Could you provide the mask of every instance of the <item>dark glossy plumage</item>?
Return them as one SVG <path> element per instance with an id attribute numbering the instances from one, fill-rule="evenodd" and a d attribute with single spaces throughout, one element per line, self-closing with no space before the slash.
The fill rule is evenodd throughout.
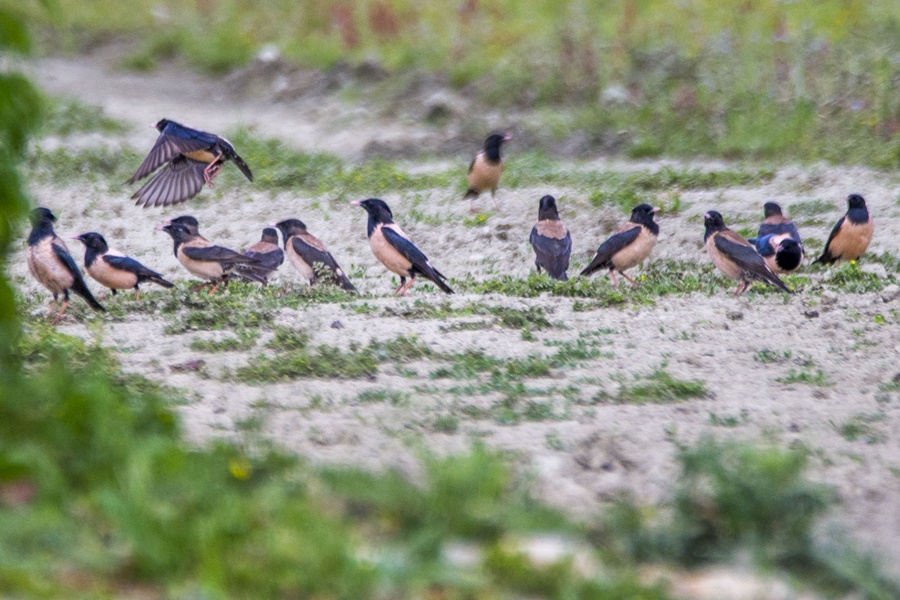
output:
<path id="1" fill-rule="evenodd" d="M 619 286 L 615 276 L 616 270 L 634 285 L 638 284 L 623 271 L 638 265 L 647 258 L 654 247 L 659 234 L 659 226 L 654 220 L 654 215 L 659 209 L 648 204 L 644 203 L 633 207 L 629 221 L 620 226 L 617 231 L 599 246 L 592 260 L 581 272 L 581 276 L 588 276 L 600 270 L 607 270 L 615 286 Z"/>
<path id="2" fill-rule="evenodd" d="M 59 295 L 63 295 L 63 301 L 54 320 L 61 318 L 68 304 L 70 291 L 80 296 L 95 310 L 105 311 L 102 305 L 95 299 L 83 279 L 81 273 L 63 241 L 56 234 L 53 227 L 56 217 L 48 208 L 40 207 L 32 210 L 31 217 L 32 228 L 27 241 L 28 246 L 27 257 L 29 270 L 38 282 L 45 286 L 53 295 L 54 303 L 58 302 Z"/>
<path id="3" fill-rule="evenodd" d="M 132 196 L 136 203 L 145 207 L 154 206 L 167 206 L 187 200 L 197 195 L 205 182 L 212 188 L 212 181 L 226 161 L 232 161 L 249 181 L 253 180 L 252 172 L 228 140 L 216 135 L 187 127 L 163 118 L 155 125 L 160 133 L 155 144 L 135 173 L 126 183 L 131 184 L 147 176 L 163 166 L 153 177 Z"/>
<path id="4" fill-rule="evenodd" d="M 752 244 L 735 232 L 727 227 L 721 214 L 716 211 L 708 211 L 705 216 L 705 230 L 704 239 L 707 251 L 714 264 L 724 274 L 740 283 L 734 294 L 739 295 L 747 289 L 752 281 L 760 281 L 768 283 L 787 293 L 794 293 L 769 268 L 763 258 Z"/>
<path id="5" fill-rule="evenodd" d="M 840 260 L 850 261 L 856 260 L 864 253 L 871 241 L 874 230 L 874 222 L 870 215 L 864 198 L 858 194 L 852 194 L 847 197 L 848 211 L 837 222 L 832 230 L 824 247 L 822 255 L 814 262 L 825 264 L 831 264 Z"/>
<path id="6" fill-rule="evenodd" d="M 101 234 L 94 232 L 88 232 L 74 237 L 85 245 L 85 252 L 84 261 L 87 272 L 94 280 L 110 289 L 115 296 L 117 289 L 126 289 L 133 288 L 139 294 L 139 284 L 149 281 L 165 288 L 172 288 L 174 284 L 165 279 L 158 273 L 146 267 L 134 259 L 110 250 L 107 242 Z"/>
<path id="7" fill-rule="evenodd" d="M 291 262 L 300 274 L 309 281 L 310 285 L 314 285 L 323 279 L 341 287 L 347 291 L 356 292 L 357 290 L 322 241 L 308 232 L 306 225 L 298 219 L 286 219 L 274 225 L 283 233 L 285 249 Z"/>
<path id="8" fill-rule="evenodd" d="M 261 240 L 250 246 L 244 253 L 244 255 L 255 259 L 265 268 L 257 273 L 261 277 L 267 281 L 272 273 L 280 267 L 284 261 L 284 253 L 278 245 L 278 238 L 276 229 L 266 227 L 262 230 Z"/>
<path id="9" fill-rule="evenodd" d="M 543 268 L 554 279 L 566 281 L 572 246 L 571 234 L 560 220 L 555 198 L 547 194 L 539 202 L 539 210 L 538 221 L 534 226 L 530 235 L 530 242 L 535 253 L 535 264 L 539 274 Z"/>
<path id="10" fill-rule="evenodd" d="M 467 179 L 468 187 L 463 199 L 475 200 L 481 193 L 490 190 L 493 197 L 499 184 L 499 179 L 503 169 L 503 163 L 500 151 L 503 143 L 512 138 L 507 134 L 492 134 L 486 139 L 482 150 L 473 159 L 469 166 Z"/>
<path id="11" fill-rule="evenodd" d="M 377 258 L 390 270 L 400 276 L 400 285 L 394 292 L 403 296 L 420 274 L 433 282 L 445 293 L 452 294 L 453 290 L 445 283 L 446 277 L 432 266 L 425 255 L 409 239 L 400 227 L 393 222 L 391 210 L 385 202 L 376 198 L 370 198 L 366 200 L 353 202 L 365 209 L 368 214 L 367 229 L 370 245 Z"/>

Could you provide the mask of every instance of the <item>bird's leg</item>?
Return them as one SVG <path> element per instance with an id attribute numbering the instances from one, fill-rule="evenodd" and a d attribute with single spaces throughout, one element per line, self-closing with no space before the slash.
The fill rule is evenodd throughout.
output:
<path id="1" fill-rule="evenodd" d="M 495 198 L 496 188 L 493 188 L 491 194 L 492 200 L 495 206 L 499 213 L 500 207 L 498 203 Z"/>
<path id="2" fill-rule="evenodd" d="M 56 325 L 61 319 L 69 303 L 68 299 L 65 299 L 61 305 L 60 309 L 52 320 L 52 324 Z"/>
<path id="3" fill-rule="evenodd" d="M 399 295 L 401 289 L 402 289 L 406 282 L 406 278 L 402 276 L 400 278 L 400 285 L 394 290 L 394 294 Z"/>
<path id="4" fill-rule="evenodd" d="M 619 271 L 619 274 L 630 282 L 634 287 L 638 287 L 639 285 L 635 280 L 626 274 L 622 271 Z"/>
<path id="5" fill-rule="evenodd" d="M 751 282 L 745 281 L 741 281 L 738 286 L 733 295 L 736 297 L 741 295 L 749 286 Z"/>
<path id="6" fill-rule="evenodd" d="M 135 301 L 139 301 L 140 299 L 140 291 L 138 285 L 136 285 L 134 289 L 135 289 Z"/>
<path id="7" fill-rule="evenodd" d="M 213 184 L 213 180 L 221 169 L 222 164 L 220 161 L 222 154 L 218 154 L 213 161 L 208 164 L 203 173 L 205 181 L 210 188 L 214 187 Z"/>
<path id="8" fill-rule="evenodd" d="M 215 282 L 214 280 L 210 280 L 193 286 L 191 287 L 191 291 L 194 292 L 198 291 L 206 287 L 214 284 Z"/>
<path id="9" fill-rule="evenodd" d="M 610 269 L 609 274 L 612 280 L 614 287 L 617 288 L 619 284 L 615 274 L 615 271 L 612 269 Z"/>
<path id="10" fill-rule="evenodd" d="M 477 199 L 472 199 L 470 205 L 470 214 L 477 214 L 480 212 L 475 203 Z"/>
<path id="11" fill-rule="evenodd" d="M 415 280 L 415 276 L 412 276 L 409 280 L 408 282 L 401 286 L 400 290 L 399 291 L 399 296 L 405 296 L 407 292 L 414 282 Z"/>

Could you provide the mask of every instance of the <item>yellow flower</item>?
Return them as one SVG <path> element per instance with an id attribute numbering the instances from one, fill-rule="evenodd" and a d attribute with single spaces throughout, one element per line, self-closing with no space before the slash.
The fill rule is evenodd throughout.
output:
<path id="1" fill-rule="evenodd" d="M 242 481 L 248 479 L 252 473 L 252 465 L 248 459 L 244 457 L 238 457 L 230 459 L 229 463 L 229 470 L 233 477 Z"/>

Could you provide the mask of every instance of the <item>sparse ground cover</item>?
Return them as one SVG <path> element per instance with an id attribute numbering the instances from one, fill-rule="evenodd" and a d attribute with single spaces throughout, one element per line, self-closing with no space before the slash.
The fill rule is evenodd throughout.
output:
<path id="1" fill-rule="evenodd" d="M 259 176 L 251 186 L 227 168 L 212 189 L 185 205 L 157 213 L 132 207 L 124 184 L 153 138 L 146 128 L 148 106 L 169 116 L 170 98 L 130 98 L 143 81 L 166 85 L 166 68 L 101 101 L 91 83 L 107 76 L 105 59 L 69 61 L 70 70 L 86 75 L 78 86 L 59 72 L 65 61 L 50 59 L 34 66 L 49 90 L 83 99 L 54 99 L 43 132 L 29 149 L 24 171 L 34 200 L 57 211 L 62 236 L 99 228 L 121 248 L 179 283 L 175 289 L 107 297 L 108 315 L 98 316 L 77 301 L 57 334 L 44 325 L 46 296 L 27 276 L 19 244 L 9 263 L 27 333 L 20 351 L 32 373 L 50 372 L 63 359 L 77 369 L 96 360 L 110 381 L 109 402 L 80 417 L 76 406 L 44 406 L 73 417 L 72 428 L 102 426 L 115 441 L 120 424 L 103 412 L 127 403 L 162 449 L 155 459 L 123 444 L 108 456 L 81 438 L 90 451 L 78 473 L 97 473 L 97 497 L 58 479 L 52 488 L 70 501 L 81 528 L 66 532 L 71 514 L 43 513 L 28 500 L 2 526 L 8 548 L 52 553 L 52 569 L 22 560 L 4 563 L 6 581 L 22 594 L 186 596 L 194 592 L 289 595 L 300 588 L 333 597 L 517 596 L 640 598 L 701 597 L 691 581 L 715 579 L 709 565 L 727 565 L 733 586 L 747 555 L 775 581 L 829 597 L 854 590 L 868 598 L 896 598 L 898 589 L 880 571 L 898 575 L 900 478 L 900 402 L 896 367 L 900 309 L 900 181 L 895 174 L 858 167 L 710 161 L 565 159 L 550 151 L 511 146 L 497 205 L 483 198 L 484 213 L 473 217 L 460 198 L 467 159 L 408 154 L 361 157 L 341 145 L 313 148 L 293 137 L 310 115 L 261 110 L 253 126 L 223 128 Z M 765 200 L 776 199 L 796 218 L 810 255 L 820 249 L 850 190 L 865 194 L 877 223 L 875 242 L 860 264 L 804 268 L 786 281 L 799 292 L 791 298 L 759 285 L 737 301 L 702 251 L 702 213 L 716 207 L 737 231 L 753 233 Z M 152 230 L 162 219 L 187 213 L 196 215 L 207 238 L 242 250 L 273 220 L 300 216 L 329 246 L 362 293 L 309 288 L 285 265 L 269 288 L 234 283 L 213 296 L 193 293 L 166 237 Z M 613 288 L 605 277 L 557 282 L 534 274 L 527 238 L 543 193 L 555 194 L 574 241 L 573 276 L 637 201 L 662 205 L 660 242 L 649 262 L 635 271 L 641 286 Z M 388 295 L 395 283 L 368 252 L 364 214 L 349 200 L 379 194 L 459 293 L 451 298 L 420 282 L 405 300 Z M 321 554 L 270 534 L 281 526 L 297 535 L 324 535 Z M 168 525 L 193 520 L 216 497 L 223 509 L 172 537 Z M 187 97 L 217 88 L 217 81 L 179 82 Z M 221 557 L 263 556 L 244 570 L 226 568 Z M 313 141 L 333 138 L 333 119 L 312 132 Z M 190 556 L 175 576 L 169 567 L 195 547 L 210 551 Z M 167 426 L 171 418 L 181 422 L 189 447 Z M 562 548 L 548 564 L 535 557 L 549 547 Z M 389 129 L 391 120 L 378 113 L 364 118 Z M 36 438 L 53 421 L 32 418 Z M 832 525 L 853 533 L 850 544 L 831 532 Z M 309 579 L 297 579 L 296 564 L 308 565 Z M 103 543 L 92 535 L 97 529 L 111 532 Z M 76 386 L 78 375 L 54 385 Z"/>

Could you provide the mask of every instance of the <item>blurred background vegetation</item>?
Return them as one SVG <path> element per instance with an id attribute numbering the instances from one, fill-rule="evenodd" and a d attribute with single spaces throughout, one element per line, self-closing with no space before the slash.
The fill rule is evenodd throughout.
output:
<path id="1" fill-rule="evenodd" d="M 816 107 L 834 93 L 834 110 L 877 119 L 864 128 L 876 140 L 887 134 L 898 108 L 888 92 L 898 66 L 872 49 L 898 43 L 888 32 L 897 25 L 888 3 L 826 3 L 813 21 L 796 12 L 796 4 L 761 3 L 759 15 L 688 1 L 675 13 L 665 3 L 577 4 L 499 2 L 463 3 L 448 21 L 435 6 L 406 3 L 200 3 L 65 2 L 49 17 L 41 7 L 0 4 L 0 306 L 0 594 L 5 598 L 429 598 L 665 599 L 671 596 L 643 567 L 668 564 L 672 570 L 715 564 L 751 563 L 799 587 L 882 600 L 900 597 L 900 587 L 882 575 L 876 561 L 847 544 L 812 535 L 834 499 L 828 489 L 805 479 L 809 451 L 707 441 L 680 451 L 681 476 L 670 506 L 643 507 L 624 501 L 593 519 L 576 523 L 536 501 L 529 493 L 528 477 L 512 468 L 510 459 L 477 446 L 455 458 L 423 457 L 423 477 L 415 485 L 397 473 L 372 474 L 350 469 L 317 469 L 249 434 L 243 440 L 198 448 L 185 442 L 174 406 L 180 394 L 139 376 L 124 374 L 112 354 L 99 344 L 60 334 L 37 317 L 19 312 L 4 269 L 12 230 L 28 211 L 19 171 L 29 137 L 40 127 L 43 103 L 37 90 L 14 68 L 31 49 L 23 18 L 79 41 L 92 34 L 135 35 L 149 47 L 161 48 L 160 38 L 197 66 L 217 71 L 245 62 L 260 44 L 279 43 L 288 57 L 323 68 L 344 57 L 356 61 L 373 52 L 391 68 L 446 68 L 460 86 L 494 77 L 499 85 L 540 90 L 534 103 L 593 102 L 614 82 L 623 82 L 629 94 L 645 85 L 672 86 L 670 100 L 681 85 L 671 69 L 657 82 L 632 79 L 642 70 L 683 62 L 696 93 L 696 115 L 736 93 L 727 80 L 762 104 L 796 112 L 805 101 Z M 786 53 L 785 81 L 779 77 L 780 46 L 760 39 L 783 27 L 786 47 L 795 50 L 823 38 L 822 60 L 853 71 L 843 87 L 804 86 L 805 54 Z M 536 561 L 528 550 L 551 534 L 567 551 L 550 560 Z M 875 21 L 866 51 L 844 55 Z M 756 74 L 750 81 L 731 69 L 742 65 Z M 705 97 L 714 87 L 722 97 Z"/>
<path id="2" fill-rule="evenodd" d="M 699 154 L 735 158 L 819 160 L 887 167 L 900 166 L 900 3 L 893 0 L 745 0 L 740 2 L 639 0 L 462 0 L 455 2 L 408 0 L 311 0 L 256 2 L 249 0 L 60 0 L 56 16 L 16 0 L 0 0 L 0 4 L 24 11 L 37 22 L 44 52 L 76 52 L 112 40 L 128 40 L 134 45 L 122 68 L 151 69 L 164 60 L 181 59 L 200 70 L 218 74 L 246 64 L 265 47 L 299 66 L 324 69 L 373 61 L 393 75 L 424 72 L 442 74 L 447 83 L 492 108 L 551 110 L 545 135 L 586 134 L 595 147 L 640 156 Z M 396 77 L 393 82 L 402 87 L 409 78 Z"/>

